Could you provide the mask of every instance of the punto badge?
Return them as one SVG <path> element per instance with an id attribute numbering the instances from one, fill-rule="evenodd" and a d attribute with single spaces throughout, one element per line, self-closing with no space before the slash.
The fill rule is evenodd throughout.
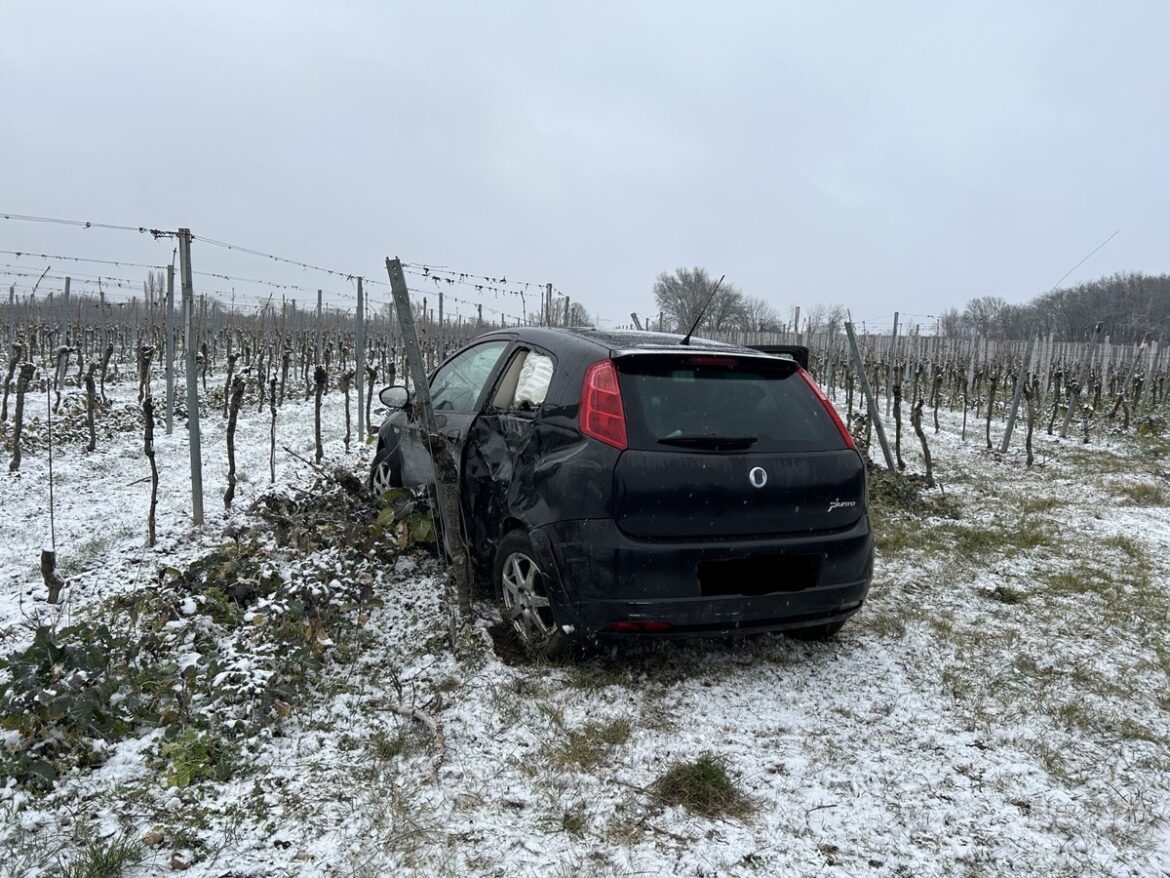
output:
<path id="1" fill-rule="evenodd" d="M 767 473 L 762 467 L 756 466 L 749 471 L 749 481 L 757 489 L 764 487 L 767 481 Z"/>

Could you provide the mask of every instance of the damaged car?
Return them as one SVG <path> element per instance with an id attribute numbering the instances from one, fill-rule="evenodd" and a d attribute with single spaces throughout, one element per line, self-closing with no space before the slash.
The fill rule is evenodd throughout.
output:
<path id="1" fill-rule="evenodd" d="M 476 568 L 492 585 L 520 641 L 532 653 L 553 655 L 578 642 L 604 637 L 670 637 L 775 631 L 816 639 L 831 637 L 864 602 L 873 576 L 873 542 L 867 511 L 866 465 L 843 421 L 803 366 L 808 352 L 794 348 L 771 352 L 663 333 L 519 327 L 484 333 L 436 368 L 429 381 L 436 421 L 458 464 L 463 531 Z M 380 398 L 390 412 L 380 430 L 369 482 L 375 491 L 432 484 L 434 468 L 406 387 L 385 387 Z"/>

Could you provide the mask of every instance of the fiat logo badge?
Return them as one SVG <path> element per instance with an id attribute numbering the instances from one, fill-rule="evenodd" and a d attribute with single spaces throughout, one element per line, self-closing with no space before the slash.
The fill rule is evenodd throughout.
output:
<path id="1" fill-rule="evenodd" d="M 767 473 L 762 467 L 756 466 L 749 471 L 749 481 L 755 488 L 759 489 L 764 487 L 767 481 Z"/>

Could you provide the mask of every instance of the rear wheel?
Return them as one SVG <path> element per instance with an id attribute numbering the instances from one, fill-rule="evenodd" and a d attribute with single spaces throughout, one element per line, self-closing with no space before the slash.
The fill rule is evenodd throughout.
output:
<path id="1" fill-rule="evenodd" d="M 559 628 L 549 601 L 545 579 L 535 556 L 530 539 L 523 531 L 515 530 L 505 535 L 497 549 L 494 568 L 494 583 L 502 602 L 505 616 L 523 647 L 531 655 L 553 658 L 564 654 L 568 647 L 568 638 Z"/>

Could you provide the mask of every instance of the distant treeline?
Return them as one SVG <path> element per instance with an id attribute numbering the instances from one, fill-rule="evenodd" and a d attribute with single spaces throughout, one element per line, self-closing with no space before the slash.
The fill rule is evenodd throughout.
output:
<path id="1" fill-rule="evenodd" d="M 979 297 L 968 302 L 963 310 L 949 309 L 941 316 L 940 331 L 947 336 L 976 335 L 1002 339 L 1022 339 L 1033 335 L 1052 336 L 1057 340 L 1070 341 L 1085 340 L 1099 321 L 1104 323 L 1103 333 L 1118 343 L 1139 342 L 1148 330 L 1156 341 L 1170 340 L 1170 275 L 1119 274 L 1042 294 L 1029 303 L 1016 305 L 994 296 Z"/>

